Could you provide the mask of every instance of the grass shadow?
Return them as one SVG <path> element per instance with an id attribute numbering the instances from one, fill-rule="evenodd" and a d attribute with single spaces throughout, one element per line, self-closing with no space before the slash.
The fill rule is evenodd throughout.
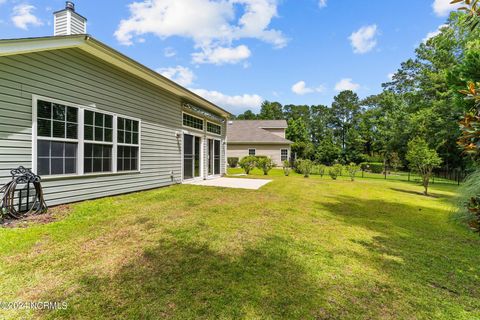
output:
<path id="1" fill-rule="evenodd" d="M 445 306 L 462 305 L 465 311 L 472 312 L 480 312 L 473 306 L 479 302 L 480 290 L 476 284 L 480 274 L 480 258 L 477 253 L 480 245 L 480 239 L 473 234 L 450 223 L 448 218 L 448 209 L 439 209 L 425 206 L 420 202 L 410 205 L 377 199 L 362 199 L 345 196 L 335 198 L 336 202 L 321 203 L 321 206 L 325 209 L 336 219 L 343 221 L 347 224 L 373 231 L 377 235 L 367 239 L 360 239 L 353 236 L 350 241 L 366 249 L 351 253 L 364 264 L 375 265 L 380 270 L 401 286 L 418 291 L 418 296 L 429 296 L 442 297 Z M 421 307 L 427 310 L 432 306 L 426 305 Z"/>
<path id="2" fill-rule="evenodd" d="M 435 193 L 430 193 L 427 195 L 426 195 L 422 192 L 410 190 L 401 189 L 397 188 L 389 188 L 392 190 L 398 192 L 406 193 L 408 194 L 424 196 L 424 197 L 437 198 L 444 197 L 442 194 L 442 196 L 434 194 Z"/>
<path id="3" fill-rule="evenodd" d="M 205 245 L 164 239 L 155 246 L 145 250 L 136 260 L 124 267 L 112 277 L 85 274 L 80 277 L 77 291 L 70 295 L 62 293 L 50 293 L 49 296 L 56 295 L 57 300 L 67 299 L 70 308 L 47 315 L 51 317 L 74 318 L 84 317 L 97 319 L 126 318 L 148 319 L 169 318 L 187 319 L 236 318 L 314 318 L 315 314 L 311 313 L 322 296 L 321 291 L 306 274 L 301 266 L 290 259 L 285 249 L 285 240 L 274 236 L 257 247 L 247 249 L 241 253 L 229 255 L 219 254 Z"/>

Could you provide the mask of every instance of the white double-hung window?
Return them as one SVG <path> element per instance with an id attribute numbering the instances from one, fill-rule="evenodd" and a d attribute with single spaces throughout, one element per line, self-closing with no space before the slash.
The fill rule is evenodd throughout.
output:
<path id="1" fill-rule="evenodd" d="M 134 171 L 138 170 L 139 162 L 139 140 L 140 136 L 139 127 L 139 121 L 125 118 L 121 117 L 117 117 L 117 137 L 118 141 L 117 152 L 117 171 Z"/>
<path id="2" fill-rule="evenodd" d="M 42 176 L 61 176 L 114 173 L 140 170 L 140 146 L 141 124 L 140 120 L 70 103 L 48 98 L 33 96 L 33 103 L 34 117 L 33 122 L 33 152 L 32 167 L 35 172 Z"/>
<path id="3" fill-rule="evenodd" d="M 79 142 L 78 135 L 78 109 L 74 107 L 70 107 L 65 105 L 39 100 L 37 104 L 36 111 L 37 118 L 36 125 L 37 132 L 33 132 L 37 137 L 36 151 L 37 155 L 36 164 L 36 172 L 40 175 L 55 175 L 76 174 L 78 169 L 78 146 Z"/>

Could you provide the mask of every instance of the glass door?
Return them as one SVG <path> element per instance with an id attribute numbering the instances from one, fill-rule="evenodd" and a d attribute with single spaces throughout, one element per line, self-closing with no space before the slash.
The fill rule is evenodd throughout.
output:
<path id="1" fill-rule="evenodd" d="M 213 144 L 214 146 L 214 140 L 212 139 L 208 139 L 208 156 L 207 154 L 208 160 L 207 158 L 208 164 L 208 174 L 209 176 L 213 175 L 214 169 L 214 149 Z"/>
<path id="2" fill-rule="evenodd" d="M 208 174 L 209 176 L 214 175 L 220 175 L 221 156 L 220 152 L 221 148 L 221 144 L 220 140 L 214 139 L 208 139 L 207 153 L 208 169 Z"/>
<path id="3" fill-rule="evenodd" d="M 183 145 L 183 179 L 187 180 L 200 177 L 201 175 L 201 138 L 199 137 L 187 134 L 184 134 Z"/>
<path id="4" fill-rule="evenodd" d="M 221 159 L 220 152 L 220 140 L 214 140 L 214 173 L 215 175 L 219 175 L 220 173 L 220 157 Z"/>

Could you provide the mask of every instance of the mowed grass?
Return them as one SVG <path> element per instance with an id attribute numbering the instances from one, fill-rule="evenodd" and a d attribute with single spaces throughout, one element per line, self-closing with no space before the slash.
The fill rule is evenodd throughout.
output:
<path id="1" fill-rule="evenodd" d="M 455 194 L 456 186 L 437 184 L 431 188 L 432 198 L 419 195 L 423 188 L 413 183 L 358 178 L 354 183 L 345 178 L 336 181 L 326 178 L 312 177 L 308 179 L 295 175 L 285 178 L 280 170 L 274 170 L 270 177 L 274 181 L 258 191 L 180 185 L 161 189 L 74 204 L 67 215 L 50 224 L 34 225 L 21 229 L 0 229 L 0 301 L 67 301 L 68 309 L 54 311 L 0 310 L 0 318 L 143 319 L 450 319 L 480 319 L 480 238 L 451 220 L 451 199 Z M 264 178 L 256 170 L 252 178 Z"/>

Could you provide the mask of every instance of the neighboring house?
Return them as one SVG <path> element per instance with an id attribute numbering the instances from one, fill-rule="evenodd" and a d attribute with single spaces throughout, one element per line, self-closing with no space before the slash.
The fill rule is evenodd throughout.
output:
<path id="1" fill-rule="evenodd" d="M 228 112 L 87 35 L 74 33 L 85 33 L 87 20 L 75 13 L 73 4 L 67 3 L 67 9 L 55 13 L 55 37 L 0 40 L 0 185 L 10 180 L 10 170 L 22 165 L 41 175 L 47 203 L 53 205 L 165 186 L 189 180 L 220 176 L 225 173 L 225 147 L 226 119 L 230 116 Z"/>
<path id="2" fill-rule="evenodd" d="M 256 156 L 266 156 L 271 157 L 277 166 L 282 165 L 283 161 L 288 160 L 290 157 L 292 142 L 286 138 L 285 132 L 288 126 L 286 120 L 240 120 L 236 121 L 229 121 L 227 127 L 227 157 L 235 157 L 242 158 L 249 155 Z"/>

